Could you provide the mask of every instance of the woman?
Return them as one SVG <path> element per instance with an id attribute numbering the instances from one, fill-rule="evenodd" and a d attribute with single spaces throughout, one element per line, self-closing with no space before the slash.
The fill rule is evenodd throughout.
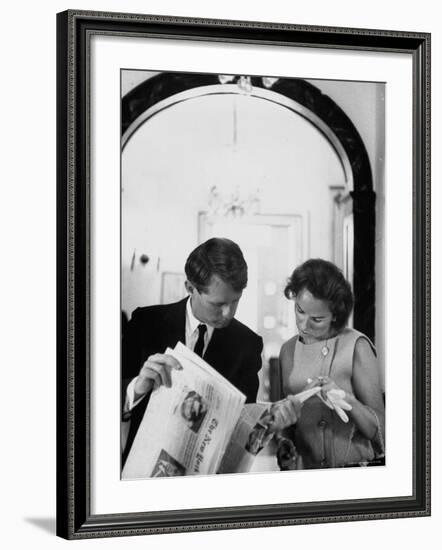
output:
<path id="1" fill-rule="evenodd" d="M 378 462 L 384 455 L 384 405 L 374 347 L 368 338 L 358 331 L 345 327 L 353 306 L 353 296 L 350 286 L 338 268 L 330 262 L 320 259 L 310 259 L 294 270 L 285 289 L 286 298 L 294 299 L 296 322 L 299 333 L 284 344 L 280 353 L 283 393 L 287 397 L 277 408 L 274 427 L 287 429 L 278 438 L 278 463 L 282 469 L 317 468 L 364 465 Z M 301 394 L 305 390 L 317 391 Z"/>

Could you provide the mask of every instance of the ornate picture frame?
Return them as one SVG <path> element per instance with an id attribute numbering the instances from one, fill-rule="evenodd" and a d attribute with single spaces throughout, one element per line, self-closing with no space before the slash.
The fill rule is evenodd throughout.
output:
<path id="1" fill-rule="evenodd" d="M 57 403 L 57 535 L 69 539 L 192 531 L 424 516 L 430 514 L 430 34 L 422 33 L 215 20 L 69 10 L 57 15 Z M 243 505 L 217 505 L 202 507 L 155 509 L 155 502 L 148 510 L 132 506 L 107 513 L 96 513 L 94 509 L 94 478 L 100 465 L 94 462 L 92 441 L 97 435 L 92 423 L 96 407 L 94 392 L 94 363 L 97 359 L 94 349 L 93 317 L 99 304 L 94 303 L 94 286 L 100 284 L 93 269 L 95 250 L 91 245 L 91 236 L 98 221 L 95 210 L 94 167 L 91 150 L 96 128 L 94 118 L 95 101 L 90 96 L 97 54 L 93 41 L 97 36 L 106 39 L 122 40 L 168 42 L 175 44 L 192 44 L 196 50 L 207 45 L 246 45 L 252 47 L 266 46 L 275 51 L 303 48 L 319 56 L 332 52 L 370 53 L 389 56 L 393 61 L 408 58 L 411 63 L 411 126 L 412 159 L 407 159 L 411 171 L 412 218 L 408 220 L 412 261 L 410 266 L 412 352 L 410 356 L 410 468 L 406 473 L 410 480 L 411 492 L 377 497 L 333 498 L 287 502 L 271 500 Z M 117 149 L 114 156 L 118 165 L 120 155 Z M 186 60 L 183 54 L 182 64 L 185 71 Z M 120 134 L 115 138 L 118 147 Z"/>

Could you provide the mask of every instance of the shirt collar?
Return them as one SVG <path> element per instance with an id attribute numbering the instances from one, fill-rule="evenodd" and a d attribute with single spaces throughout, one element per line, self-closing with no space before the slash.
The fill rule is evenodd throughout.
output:
<path id="1" fill-rule="evenodd" d="M 188 324 L 190 330 L 190 334 L 193 334 L 198 327 L 198 325 L 202 323 L 194 316 L 191 305 L 191 297 L 187 300 L 186 309 L 186 313 Z M 213 334 L 214 328 L 206 323 L 203 324 L 206 324 L 208 337 L 210 339 Z"/>

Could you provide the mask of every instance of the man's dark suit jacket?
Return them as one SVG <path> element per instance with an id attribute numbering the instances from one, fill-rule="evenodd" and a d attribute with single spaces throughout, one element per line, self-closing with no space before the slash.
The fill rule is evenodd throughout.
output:
<path id="1" fill-rule="evenodd" d="M 122 375 L 124 393 L 128 382 L 136 376 L 149 356 L 156 353 L 164 353 L 167 347 L 174 347 L 179 340 L 185 345 L 186 299 L 176 303 L 139 308 L 135 310 L 123 336 L 122 349 Z M 262 338 L 236 319 L 233 319 L 226 328 L 215 329 L 203 359 L 246 395 L 247 402 L 255 402 L 258 388 L 258 372 L 261 367 Z M 129 451 L 147 405 L 148 399 L 144 399 L 132 410 L 130 431 L 123 458 L 124 462 Z"/>

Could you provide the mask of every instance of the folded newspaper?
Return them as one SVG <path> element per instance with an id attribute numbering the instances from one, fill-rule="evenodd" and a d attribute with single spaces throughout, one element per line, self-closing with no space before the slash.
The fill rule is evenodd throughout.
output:
<path id="1" fill-rule="evenodd" d="M 167 348 L 166 353 L 175 357 L 184 369 L 172 371 L 172 384 L 169 388 L 162 386 L 152 392 L 143 418 L 133 443 L 122 473 L 124 479 L 245 472 L 249 471 L 257 454 L 272 437 L 268 429 L 271 418 L 271 403 L 245 404 L 246 396 L 197 355 L 179 342 L 174 349 Z"/>

